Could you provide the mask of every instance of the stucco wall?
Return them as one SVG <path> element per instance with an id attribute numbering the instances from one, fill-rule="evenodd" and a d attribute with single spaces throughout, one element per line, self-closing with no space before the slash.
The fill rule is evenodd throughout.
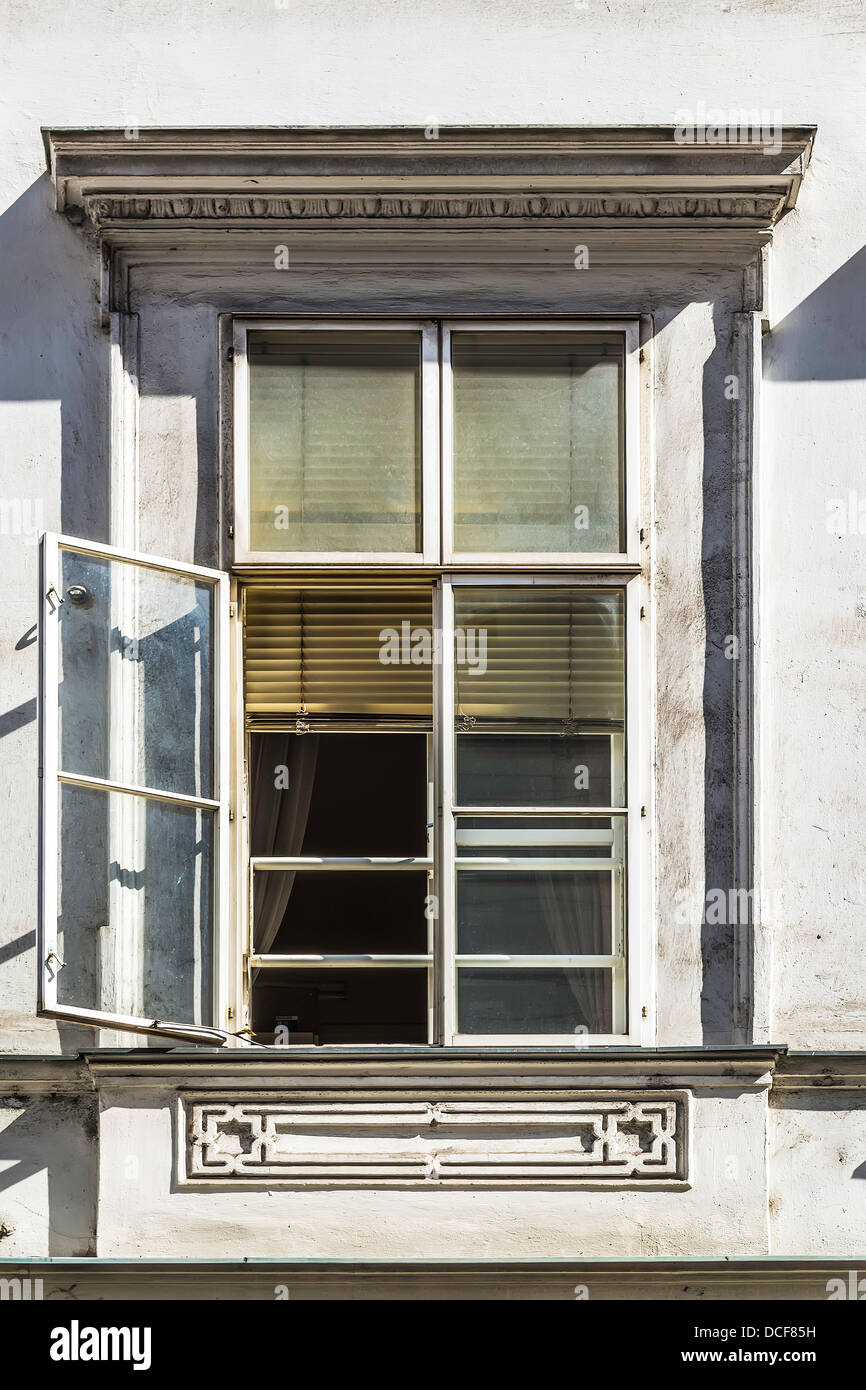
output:
<path id="1" fill-rule="evenodd" d="M 32 1094 L 25 1086 L 18 1094 L 0 1094 L 0 1258 L 87 1256 L 95 1254 L 97 1181 L 97 1098 L 90 1094 L 67 1096 Z"/>
<path id="2" fill-rule="evenodd" d="M 7 10 L 6 77 L 0 166 L 0 250 L 6 270 L 0 290 L 0 422 L 7 531 L 37 525 L 107 540 L 107 339 L 98 328 L 95 301 L 96 259 L 79 232 L 52 212 L 38 126 L 88 124 L 640 123 L 674 120 L 681 107 L 760 108 L 788 123 L 816 122 L 820 135 L 796 211 L 779 226 L 772 254 L 772 332 L 765 342 L 763 485 L 763 848 L 774 945 L 773 1004 L 766 1030 L 777 1041 L 812 1047 L 864 1045 L 863 961 L 859 946 L 866 865 L 859 843 L 866 794 L 860 779 L 863 537 L 828 532 L 826 502 L 860 487 L 866 338 L 856 303 L 863 290 L 861 98 L 866 67 L 862 13 L 855 3 L 642 6 L 569 3 L 412 5 L 396 4 L 220 5 L 147 3 L 134 8 L 15 4 Z M 4 832 L 0 846 L 0 1040 L 6 1050 L 56 1049 L 62 1029 L 33 1019 L 36 891 L 35 548 L 30 535 L 0 535 L 13 592 L 0 613 L 0 733 L 3 737 Z M 161 457 L 164 467 L 209 447 L 216 422 L 200 408 L 214 311 L 177 306 L 163 324 L 186 351 L 165 357 L 143 343 L 142 459 Z M 670 434 L 658 466 L 677 467 L 687 488 L 700 376 L 719 335 L 706 301 L 685 309 L 673 335 L 662 323 L 657 346 L 661 414 Z M 688 687 L 708 637 L 704 593 L 676 571 L 700 542 L 701 512 L 685 506 L 670 513 L 676 536 L 664 536 L 679 610 L 659 637 L 659 653 Z M 680 927 L 659 957 L 661 1037 L 695 1041 L 719 1022 L 695 997 L 695 931 Z M 156 509 L 141 515 L 141 543 L 204 560 L 211 519 L 186 466 Z M 659 803 L 684 862 L 703 868 L 704 814 L 678 796 L 685 781 L 704 781 L 705 740 L 691 732 L 681 747 L 681 767 L 660 770 Z M 358 299 L 348 272 L 331 277 L 334 295 Z M 662 883 L 658 913 L 672 912 Z M 80 1030 L 67 1030 L 67 1045 L 81 1044 Z"/>
<path id="3" fill-rule="evenodd" d="M 856 1 L 678 0 L 667 6 L 585 0 L 476 0 L 420 6 L 406 1 L 142 0 L 134 6 L 11 0 L 4 9 L 4 99 L 0 116 L 0 550 L 8 585 L 0 622 L 0 1052 L 47 1053 L 93 1046 L 91 1031 L 35 1018 L 37 874 L 36 531 L 44 527 L 97 540 L 111 540 L 108 395 L 109 340 L 98 325 L 96 248 L 53 209 L 40 125 L 638 124 L 674 121 L 683 108 L 759 109 L 786 124 L 817 123 L 817 146 L 795 210 L 779 225 L 770 257 L 770 332 L 763 341 L 761 488 L 761 852 L 769 920 L 762 930 L 755 1036 L 804 1048 L 866 1047 L 866 961 L 860 948 L 866 888 L 863 716 L 866 535 L 827 529 L 827 502 L 861 496 L 866 398 L 863 100 L 866 78 L 863 7 Z M 659 751 L 655 768 L 657 1041 L 687 1045 L 731 1035 L 730 939 L 676 908 L 730 882 L 730 683 L 712 655 L 726 634 L 725 590 L 706 581 L 725 550 L 730 411 L 724 392 L 743 287 L 738 274 L 691 272 L 687 280 L 577 281 L 567 266 L 515 279 L 490 266 L 414 275 L 396 266 L 373 277 L 348 262 L 282 279 L 240 262 L 232 285 L 205 262 L 174 284 L 150 275 L 133 277 L 140 332 L 140 545 L 180 559 L 217 562 L 217 312 L 260 305 L 315 312 L 503 310 L 652 313 L 656 476 L 652 575 L 656 608 Z M 0 1256 L 297 1254 L 498 1256 L 858 1253 L 866 1236 L 857 1196 L 866 1138 L 857 1097 L 789 1092 L 768 1110 L 765 1092 L 702 1096 L 695 1109 L 692 1188 L 678 1192 L 178 1191 L 173 1179 L 172 1093 L 95 1095 L 21 1089 L 0 1100 Z"/>

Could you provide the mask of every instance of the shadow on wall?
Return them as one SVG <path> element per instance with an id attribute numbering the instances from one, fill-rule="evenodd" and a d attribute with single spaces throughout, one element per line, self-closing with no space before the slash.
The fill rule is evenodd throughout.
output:
<path id="1" fill-rule="evenodd" d="M 727 374 L 735 372 L 730 316 L 714 310 L 715 346 L 703 368 L 703 494 L 702 577 L 707 639 L 703 688 L 705 747 L 704 826 L 705 841 L 705 903 L 721 888 L 731 909 L 730 889 L 752 886 L 735 882 L 734 836 L 735 748 L 733 737 L 735 664 L 725 643 L 735 632 L 731 545 L 733 520 L 731 415 L 721 410 Z M 850 259 L 787 315 L 763 341 L 763 373 L 767 381 L 850 381 L 866 378 L 866 247 Z M 746 950 L 750 933 L 748 922 L 727 911 L 720 922 L 701 923 L 702 984 L 701 1013 L 704 1044 L 722 1044 L 750 1037 L 751 997 L 741 1000 L 735 974 L 735 945 L 738 932 Z"/>
<path id="2" fill-rule="evenodd" d="M 726 395 L 726 381 L 734 371 L 731 308 L 728 304 L 713 307 L 714 347 L 704 364 L 702 392 L 703 445 L 702 583 L 706 631 L 703 695 L 705 757 L 704 814 L 705 903 L 713 901 L 712 892 L 734 886 L 734 666 L 727 637 L 733 632 L 732 522 L 733 518 L 732 477 L 734 408 Z M 702 1039 L 705 1044 L 724 1044 L 736 1041 L 742 1005 L 734 975 L 734 930 L 730 924 L 703 921 L 701 925 L 702 991 L 701 996 Z"/>
<path id="3" fill-rule="evenodd" d="M 866 379 L 866 247 L 864 247 L 824 281 L 779 323 L 765 339 L 763 348 L 764 376 L 767 381 L 845 381 Z"/>
<path id="4" fill-rule="evenodd" d="M 53 186 L 45 173 L 0 215 L 0 412 L 3 416 L 4 451 L 0 527 L 0 554 L 14 578 L 14 602 L 2 623 L 3 675 L 0 703 L 0 739 L 15 736 L 2 750 L 6 769 L 32 767 L 34 786 L 36 777 L 37 655 L 35 640 L 38 550 L 32 533 L 46 528 L 101 541 L 108 540 L 109 512 L 108 439 L 108 348 L 99 324 L 96 297 L 98 263 L 93 245 L 54 210 Z M 37 828 L 29 818 L 6 821 L 7 873 L 14 873 L 16 884 L 0 941 L 0 966 L 24 954 L 33 960 L 33 1001 L 36 987 L 34 922 L 37 908 L 36 853 Z M 65 1052 L 93 1044 L 93 1031 L 73 1028 L 61 1042 Z M 15 1005 L 26 1011 L 32 1001 L 23 997 Z M 21 689 L 33 693 L 21 701 Z"/>
<path id="5" fill-rule="evenodd" d="M 0 215 L 0 260 L 4 268 L 0 292 L 0 400 L 4 402 L 59 402 L 61 424 L 60 475 L 55 482 L 56 458 L 47 452 L 53 442 L 35 437 L 32 454 L 6 460 L 7 473 L 27 480 L 41 498 L 45 526 L 100 541 L 108 540 L 109 494 L 108 457 L 108 351 L 98 320 L 97 289 L 98 262 L 93 246 L 88 244 L 80 232 L 55 212 L 53 190 L 47 172 Z"/>
<path id="6" fill-rule="evenodd" d="M 45 1098 L 11 1097 L 0 1100 L 0 1117 L 7 1122 L 0 1130 L 0 1224 L 10 1232 L 0 1242 L 0 1257 L 28 1258 L 37 1255 L 83 1257 L 95 1255 L 97 1184 L 97 1104 L 95 1096 L 61 1097 L 53 1095 Z M 39 1198 L 47 1178 L 47 1212 Z M 24 1191 L 15 1191 L 24 1182 Z"/>

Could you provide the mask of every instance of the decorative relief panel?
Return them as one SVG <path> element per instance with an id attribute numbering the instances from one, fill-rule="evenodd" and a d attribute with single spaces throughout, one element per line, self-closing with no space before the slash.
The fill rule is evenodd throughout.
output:
<path id="1" fill-rule="evenodd" d="M 179 1134 L 183 1136 L 179 1179 L 195 1184 L 256 1183 L 266 1186 L 309 1184 L 348 1185 L 524 1185 L 641 1184 L 687 1186 L 688 1134 L 688 1093 L 668 1092 L 627 1099 L 621 1095 L 562 1101 L 333 1101 L 256 1098 L 233 1100 L 186 1096 L 181 1099 Z"/>
<path id="2" fill-rule="evenodd" d="M 276 219 L 281 221 L 330 220 L 506 219 L 511 220 L 606 219 L 705 219 L 713 221 L 770 223 L 779 215 L 784 201 L 781 193 L 756 194 L 734 193 L 719 195 L 693 194 L 578 195 L 570 194 L 466 196 L 417 192 L 412 197 L 363 195 L 281 196 L 268 193 L 240 196 L 138 196 L 123 194 L 87 196 L 84 200 L 86 214 L 96 227 L 112 222 L 209 221 Z"/>

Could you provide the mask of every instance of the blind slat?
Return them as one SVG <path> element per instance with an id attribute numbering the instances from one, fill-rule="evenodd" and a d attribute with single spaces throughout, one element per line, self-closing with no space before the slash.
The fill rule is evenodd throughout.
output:
<path id="1" fill-rule="evenodd" d="M 297 714 L 303 704 L 311 715 L 432 715 L 432 665 L 417 665 L 386 659 L 394 653 L 388 635 L 395 632 L 401 656 L 405 623 L 409 634 L 418 629 L 432 631 L 432 593 L 430 589 L 369 590 L 359 594 L 348 591 L 252 587 L 247 591 L 245 617 L 245 674 L 247 711 L 251 714 Z"/>

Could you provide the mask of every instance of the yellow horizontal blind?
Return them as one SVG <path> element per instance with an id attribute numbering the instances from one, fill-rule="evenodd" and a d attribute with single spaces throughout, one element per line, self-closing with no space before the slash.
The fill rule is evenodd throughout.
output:
<path id="1" fill-rule="evenodd" d="M 381 588 L 358 586 L 351 588 L 284 586 L 251 586 L 245 594 L 244 654 L 246 705 L 248 715 L 297 714 L 303 707 L 312 715 L 432 715 L 432 591 L 430 587 Z"/>
<path id="2" fill-rule="evenodd" d="M 532 586 L 498 590 L 469 588 L 456 591 L 456 713 L 484 720 L 623 721 L 625 710 L 625 662 L 624 595 L 618 590 Z"/>

